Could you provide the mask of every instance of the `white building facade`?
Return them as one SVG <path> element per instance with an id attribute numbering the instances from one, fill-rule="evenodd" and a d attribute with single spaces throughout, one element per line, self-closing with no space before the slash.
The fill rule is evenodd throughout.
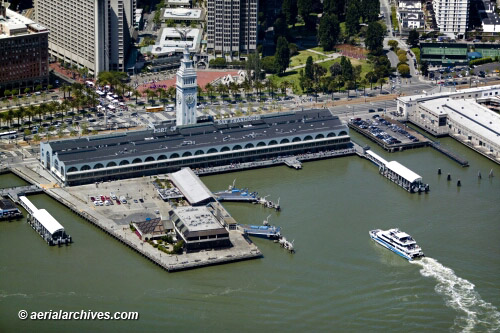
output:
<path id="1" fill-rule="evenodd" d="M 184 55 L 179 69 L 177 73 L 176 84 L 177 101 L 176 112 L 176 125 L 179 126 L 192 124 L 196 124 L 197 89 L 197 74 L 192 60 L 190 60 L 190 55 L 187 46 L 184 51 Z"/>
<path id="2" fill-rule="evenodd" d="M 436 22 L 440 32 L 457 37 L 463 37 L 468 27 L 470 3 L 470 0 L 433 0 L 433 10 L 434 8 Z"/>
<path id="3" fill-rule="evenodd" d="M 207 45 L 208 51 L 217 54 L 233 56 L 243 53 L 250 53 L 255 52 L 257 45 L 257 22 L 258 0 L 208 0 L 208 23 L 207 28 L 208 38 Z"/>
<path id="4" fill-rule="evenodd" d="M 61 59 L 70 64 L 88 68 L 90 73 L 96 75 L 102 71 L 113 70 L 124 71 L 125 62 L 134 29 L 134 16 L 136 4 L 136 0 L 34 0 L 35 21 L 46 26 L 49 30 L 49 51 L 51 56 Z"/>

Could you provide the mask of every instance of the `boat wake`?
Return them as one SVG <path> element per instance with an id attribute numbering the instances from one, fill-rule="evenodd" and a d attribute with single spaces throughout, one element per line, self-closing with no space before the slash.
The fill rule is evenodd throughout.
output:
<path id="1" fill-rule="evenodd" d="M 472 332 L 473 330 L 482 329 L 489 331 L 495 331 L 500 330 L 500 313 L 496 307 L 489 303 L 482 300 L 481 296 L 474 290 L 474 284 L 466 280 L 455 275 L 453 270 L 440 264 L 437 260 L 426 257 L 419 260 L 411 261 L 411 263 L 419 265 L 423 268 L 419 272 L 425 277 L 434 277 L 438 282 L 435 288 L 436 292 L 444 296 L 446 305 L 459 312 L 465 313 L 455 319 L 454 325 L 451 329 L 454 331 Z"/>

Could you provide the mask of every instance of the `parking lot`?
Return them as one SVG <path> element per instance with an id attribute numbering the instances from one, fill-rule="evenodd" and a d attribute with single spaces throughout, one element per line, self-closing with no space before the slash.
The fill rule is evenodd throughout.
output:
<path id="1" fill-rule="evenodd" d="M 68 191 L 83 201 L 90 207 L 115 221 L 119 225 L 127 225 L 132 221 L 136 222 L 145 221 L 147 218 L 168 217 L 170 206 L 159 197 L 152 183 L 153 179 L 147 177 L 134 179 L 103 182 L 66 188 Z"/>
<path id="2" fill-rule="evenodd" d="M 391 119 L 386 119 L 375 113 L 371 118 L 355 118 L 350 120 L 350 125 L 366 136 L 377 142 L 383 146 L 389 148 L 402 147 L 410 145 L 413 146 L 420 143 L 425 144 L 429 141 L 417 132 L 401 123 Z"/>

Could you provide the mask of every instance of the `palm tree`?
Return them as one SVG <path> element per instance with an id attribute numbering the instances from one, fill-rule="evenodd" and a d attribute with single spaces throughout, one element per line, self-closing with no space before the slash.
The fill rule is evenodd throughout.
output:
<path id="1" fill-rule="evenodd" d="M 64 95 L 64 99 L 66 99 L 66 91 L 68 94 L 68 98 L 72 97 L 71 96 L 71 90 L 72 90 L 71 86 L 64 84 L 61 89 L 62 90 L 63 90 Z"/>
<path id="2" fill-rule="evenodd" d="M 150 92 L 151 94 L 151 89 L 148 88 L 144 90 L 143 93 L 144 95 L 145 93 L 148 102 L 149 102 Z"/>
<path id="3" fill-rule="evenodd" d="M 264 84 L 259 81 L 255 81 L 254 84 L 254 88 L 256 89 L 257 93 L 259 96 L 259 100 L 261 100 L 261 91 L 264 87 Z"/>
<path id="4" fill-rule="evenodd" d="M 36 114 L 38 115 L 39 119 L 39 124 L 41 128 L 42 118 L 46 111 L 46 105 L 45 103 L 41 103 L 36 110 Z"/>
<path id="5" fill-rule="evenodd" d="M 147 96 L 149 100 L 152 100 L 152 104 L 156 103 L 155 102 L 154 100 L 157 95 L 156 91 L 155 90 L 151 90 L 147 89 L 150 91 L 147 92 Z"/>
<path id="6" fill-rule="evenodd" d="M 384 78 L 380 78 L 379 80 L 378 78 L 377 84 L 381 85 L 380 86 L 380 90 L 382 90 L 382 86 L 387 83 L 387 80 Z"/>
<path id="7" fill-rule="evenodd" d="M 6 114 L 7 115 L 4 115 L 6 121 L 8 122 L 10 128 L 12 125 L 12 121 L 14 117 L 14 112 L 13 110 L 9 110 Z"/>
<path id="8" fill-rule="evenodd" d="M 176 88 L 174 86 L 170 86 L 167 90 L 167 97 L 171 100 L 175 102 L 176 100 Z"/>
<path id="9" fill-rule="evenodd" d="M 219 84 L 216 89 L 219 94 L 220 94 L 222 99 L 223 99 L 225 93 L 227 93 L 228 89 L 228 88 L 225 84 L 219 83 Z"/>
<path id="10" fill-rule="evenodd" d="M 16 110 L 14 111 L 14 115 L 17 119 L 17 123 L 18 127 L 22 126 L 20 124 L 21 117 L 22 118 L 24 117 L 25 109 L 23 106 L 21 106 Z"/>
<path id="11" fill-rule="evenodd" d="M 134 89 L 132 92 L 132 96 L 135 97 L 135 102 L 137 106 L 138 97 L 141 97 L 142 95 L 139 91 Z"/>
<path id="12" fill-rule="evenodd" d="M 377 79 L 377 75 L 372 70 L 365 75 L 365 77 L 370 83 L 370 88 L 372 91 L 373 87 L 373 84 L 376 80 Z"/>
<path id="13" fill-rule="evenodd" d="M 208 94 L 210 99 L 212 99 L 212 96 L 214 92 L 214 88 L 212 84 L 208 83 L 205 86 L 205 90 Z"/>
<path id="14" fill-rule="evenodd" d="M 160 100 L 163 100 L 165 96 L 166 92 L 166 90 L 162 88 L 158 88 L 157 91 L 158 97 L 159 95 Z"/>
<path id="15" fill-rule="evenodd" d="M 368 83 L 368 79 L 367 81 L 366 77 L 362 79 L 361 79 L 360 83 L 363 87 L 365 97 L 366 95 L 366 86 Z"/>
<path id="16" fill-rule="evenodd" d="M 280 83 L 280 87 L 282 91 L 282 92 L 286 97 L 287 90 L 290 86 L 291 85 L 289 81 L 285 80 Z"/>

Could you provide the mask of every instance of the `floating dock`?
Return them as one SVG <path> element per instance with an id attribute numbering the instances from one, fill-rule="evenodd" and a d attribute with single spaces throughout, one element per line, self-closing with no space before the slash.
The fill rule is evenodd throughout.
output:
<path id="1" fill-rule="evenodd" d="M 28 217 L 27 221 L 35 231 L 37 231 L 42 238 L 50 245 L 56 245 L 69 244 L 72 242 L 72 238 L 65 231 L 63 227 L 49 212 L 44 209 L 37 209 L 26 196 L 19 197 L 21 205 L 25 208 L 28 213 Z"/>
<path id="2" fill-rule="evenodd" d="M 407 168 L 396 161 L 387 161 L 377 154 L 370 150 L 361 147 L 357 151 L 359 156 L 366 158 L 378 166 L 380 174 L 381 174 L 404 189 L 411 193 L 427 192 L 430 190 L 429 185 L 422 182 L 422 177 Z"/>

